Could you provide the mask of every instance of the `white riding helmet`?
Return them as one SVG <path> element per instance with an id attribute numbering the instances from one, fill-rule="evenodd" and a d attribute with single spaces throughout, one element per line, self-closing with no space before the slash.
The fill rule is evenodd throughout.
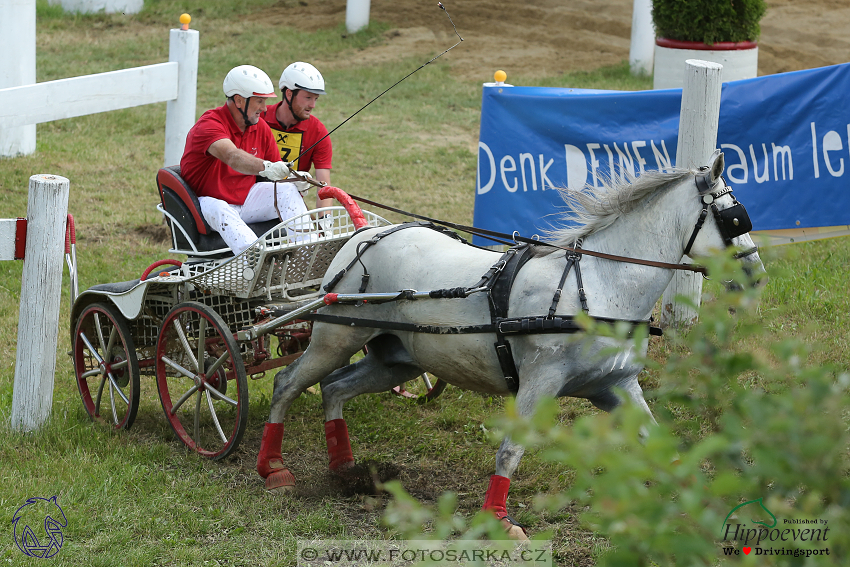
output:
<path id="1" fill-rule="evenodd" d="M 260 69 L 251 65 L 242 65 L 234 68 L 227 74 L 224 80 L 223 85 L 224 94 L 229 98 L 237 94 L 247 98 L 255 96 L 268 98 L 276 96 L 272 82 L 268 75 Z"/>
<path id="2" fill-rule="evenodd" d="M 294 90 L 304 90 L 313 94 L 322 95 L 326 94 L 324 80 L 320 72 L 312 64 L 301 62 L 296 62 L 289 65 L 283 72 L 279 82 L 279 86 L 282 91 L 285 89 Z"/>

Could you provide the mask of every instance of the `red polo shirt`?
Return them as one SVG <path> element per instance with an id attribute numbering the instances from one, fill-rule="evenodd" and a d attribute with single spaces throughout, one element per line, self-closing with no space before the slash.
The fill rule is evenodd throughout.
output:
<path id="1" fill-rule="evenodd" d="M 303 151 L 309 148 L 329 132 L 319 119 L 311 115 L 309 119 L 297 123 L 289 129 L 285 129 L 277 120 L 276 113 L 282 101 L 272 106 L 268 107 L 266 113 L 261 116 L 269 125 L 283 161 L 295 160 Z M 318 169 L 331 169 L 332 155 L 332 147 L 330 137 L 326 137 L 321 142 L 301 156 L 294 164 L 294 169 L 298 171 L 309 171 L 311 165 Z"/>
<path id="2" fill-rule="evenodd" d="M 235 205 L 243 204 L 251 188 L 256 182 L 256 177 L 238 172 L 207 152 L 211 144 L 221 139 L 230 139 L 239 148 L 254 156 L 273 162 L 280 161 L 280 155 L 269 127 L 262 119 L 255 125 L 251 125 L 242 133 L 225 105 L 205 112 L 188 133 L 184 152 L 181 162 L 181 175 L 198 196 L 214 197 Z"/>

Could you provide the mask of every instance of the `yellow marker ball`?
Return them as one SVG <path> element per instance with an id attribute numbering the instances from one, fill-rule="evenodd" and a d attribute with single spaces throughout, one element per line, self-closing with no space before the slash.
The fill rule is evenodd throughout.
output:
<path id="1" fill-rule="evenodd" d="M 502 70 L 497 70 L 494 74 L 494 78 L 496 82 L 503 82 L 505 81 L 507 77 L 506 73 Z"/>
<path id="2" fill-rule="evenodd" d="M 191 17 L 189 14 L 185 13 L 180 16 L 179 20 L 181 24 L 189 24 L 191 21 Z"/>

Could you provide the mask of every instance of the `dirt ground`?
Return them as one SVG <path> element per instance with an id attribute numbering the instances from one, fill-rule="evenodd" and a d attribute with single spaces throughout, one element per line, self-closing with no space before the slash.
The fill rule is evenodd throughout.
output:
<path id="1" fill-rule="evenodd" d="M 588 70 L 621 62 L 629 57 L 633 0 L 444 0 L 444 4 L 464 42 L 444 57 L 457 76 L 482 82 L 491 81 L 494 70 L 501 69 L 507 71 L 509 83 L 512 75 L 521 74 L 524 78 L 558 75 L 570 70 Z M 850 3 L 845 0 L 768 0 L 759 43 L 759 75 L 818 67 L 850 61 Z M 457 41 L 450 22 L 435 0 L 371 0 L 371 18 L 397 26 L 385 34 L 387 41 L 382 45 L 360 51 L 354 58 L 343 61 L 314 61 L 320 68 L 355 65 L 359 62 L 388 60 L 428 53 L 438 54 Z M 310 29 L 329 27 L 345 21 L 346 0 L 281 0 L 271 16 Z"/>

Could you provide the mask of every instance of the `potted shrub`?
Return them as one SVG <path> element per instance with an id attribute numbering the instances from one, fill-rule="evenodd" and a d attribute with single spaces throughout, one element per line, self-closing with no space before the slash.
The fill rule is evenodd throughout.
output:
<path id="1" fill-rule="evenodd" d="M 766 10 L 765 0 L 652 0 L 652 16 L 656 34 L 654 73 L 654 89 L 682 87 L 684 63 L 687 59 L 699 59 L 719 63 L 724 66 L 722 77 L 723 82 L 757 76 L 758 48 L 757 40 L 760 34 L 760 21 Z"/>

